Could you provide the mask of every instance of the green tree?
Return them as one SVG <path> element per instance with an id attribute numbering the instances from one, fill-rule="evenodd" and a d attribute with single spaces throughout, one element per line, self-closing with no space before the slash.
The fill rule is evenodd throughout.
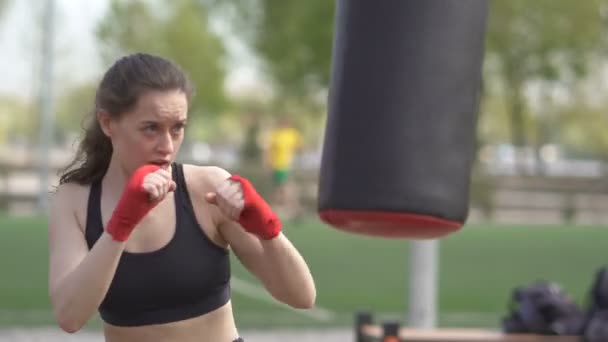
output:
<path id="1" fill-rule="evenodd" d="M 527 114 L 530 110 L 526 96 L 526 87 L 535 81 L 540 87 L 542 92 L 558 83 L 565 86 L 585 76 L 590 62 L 601 50 L 603 22 L 602 11 L 605 1 L 601 0 L 592 0 L 580 2 L 565 0 L 511 0 L 507 1 L 493 0 L 490 5 L 487 40 L 487 62 L 493 66 L 487 69 L 492 80 L 500 82 L 500 91 L 506 99 L 510 121 L 511 141 L 515 146 L 530 145 L 527 125 L 532 124 L 532 118 Z"/>
<path id="2" fill-rule="evenodd" d="M 55 108 L 55 134 L 60 139 L 68 138 L 71 133 L 79 132 L 83 126 L 88 115 L 92 113 L 95 94 L 95 84 L 90 83 L 86 83 L 74 87 L 68 90 L 57 97 Z"/>
<path id="3" fill-rule="evenodd" d="M 299 1 L 295 0 L 252 0 L 248 1 L 232 0 L 206 0 L 214 8 L 220 8 L 224 16 L 229 19 L 235 32 L 247 43 L 261 60 L 263 73 L 268 76 L 278 97 L 291 98 L 287 101 L 309 102 L 318 94 L 319 90 L 328 87 L 331 65 L 331 54 L 333 39 L 333 26 L 335 10 L 335 2 L 320 0 Z"/>
<path id="4" fill-rule="evenodd" d="M 10 140 L 16 140 L 29 141 L 36 132 L 36 117 L 29 103 L 20 98 L 7 96 L 0 96 L 0 144 L 4 144 Z"/>
<path id="5" fill-rule="evenodd" d="M 560 144 L 568 155 L 573 158 L 597 158 L 608 162 L 608 118 L 606 115 L 608 108 L 608 103 L 604 102 L 602 105 L 592 106 L 579 100 L 561 108 L 557 114 L 559 118 L 560 125 L 563 127 L 560 131 Z"/>
<path id="6" fill-rule="evenodd" d="M 301 94 L 306 95 L 314 94 L 320 88 L 328 87 L 331 65 L 331 54 L 333 38 L 333 26 L 335 7 L 334 3 L 321 0 L 307 1 L 266 0 L 261 2 L 263 13 L 254 41 L 255 49 L 265 61 L 270 61 L 265 66 L 286 96 Z"/>
<path id="7" fill-rule="evenodd" d="M 199 117 L 204 113 L 210 120 L 225 108 L 227 101 L 224 94 L 223 87 L 225 68 L 222 61 L 225 56 L 225 49 L 219 36 L 211 30 L 207 6 L 199 1 L 191 0 L 179 0 L 167 2 L 158 2 L 141 0 L 127 1 L 113 0 L 109 10 L 99 25 L 97 33 L 102 48 L 104 60 L 109 63 L 122 54 L 137 52 L 148 52 L 164 56 L 173 60 L 182 66 L 192 79 L 197 89 L 190 112 Z M 191 130 L 197 138 L 206 138 L 213 134 L 213 130 L 207 129 L 205 125 L 197 125 Z"/>

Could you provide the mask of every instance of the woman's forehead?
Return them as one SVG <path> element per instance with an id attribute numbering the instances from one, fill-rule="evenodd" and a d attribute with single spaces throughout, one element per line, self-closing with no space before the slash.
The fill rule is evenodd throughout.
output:
<path id="1" fill-rule="evenodd" d="M 188 105 L 186 96 L 183 92 L 175 90 L 177 91 L 152 91 L 144 93 L 138 101 L 135 112 L 141 119 L 156 120 L 183 120 L 187 118 Z"/>

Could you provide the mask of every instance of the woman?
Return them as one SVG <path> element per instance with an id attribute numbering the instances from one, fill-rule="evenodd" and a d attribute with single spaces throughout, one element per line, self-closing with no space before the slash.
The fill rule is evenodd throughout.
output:
<path id="1" fill-rule="evenodd" d="M 60 184 L 52 198 L 49 225 L 49 293 L 55 317 L 60 327 L 67 332 L 77 332 L 98 310 L 104 322 L 104 334 L 108 342 L 134 341 L 217 342 L 241 341 L 234 321 L 230 298 L 230 272 L 229 249 L 259 279 L 274 298 L 295 308 L 312 308 L 316 294 L 313 280 L 305 261 L 282 233 L 279 219 L 247 180 L 217 167 L 178 164 L 174 161 L 184 137 L 188 108 L 193 92 L 190 82 L 178 66 L 162 58 L 146 54 L 135 54 L 119 59 L 104 75 L 96 94 L 94 118 L 85 133 L 77 157 L 60 179 Z"/>

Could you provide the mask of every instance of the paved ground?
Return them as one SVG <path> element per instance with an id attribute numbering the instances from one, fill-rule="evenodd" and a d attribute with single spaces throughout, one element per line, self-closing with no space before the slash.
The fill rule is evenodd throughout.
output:
<path id="1" fill-rule="evenodd" d="M 282 331 L 243 331 L 242 334 L 246 342 L 282 342 L 286 341 L 295 342 L 344 342 L 353 341 L 353 336 L 351 330 L 314 330 L 308 331 L 304 330 L 290 331 L 286 330 Z M 54 328 L 42 329 L 18 329 L 14 329 L 0 330 L 0 342 L 86 342 L 104 342 L 103 337 L 100 333 L 82 332 L 73 335 L 63 333 Z"/>

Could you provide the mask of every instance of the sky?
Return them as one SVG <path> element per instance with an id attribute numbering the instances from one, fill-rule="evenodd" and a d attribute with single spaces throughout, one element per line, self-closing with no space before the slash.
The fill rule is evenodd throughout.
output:
<path id="1" fill-rule="evenodd" d="M 96 24 L 108 7 L 109 0 L 55 0 L 56 26 L 55 55 L 61 55 L 60 59 L 55 58 L 55 85 L 60 88 L 99 78 L 104 68 L 100 61 L 95 43 L 94 30 Z M 23 97 L 35 96 L 39 86 L 40 30 L 41 23 L 31 14 L 33 6 L 42 6 L 44 1 L 30 0 L 16 0 L 8 7 L 0 26 L 0 94 Z M 233 68 L 227 78 L 228 91 L 238 91 L 235 89 L 254 89 L 257 78 L 255 66 L 249 62 L 252 58 L 244 46 L 234 37 L 226 35 L 227 47 L 232 56 L 231 61 Z M 224 32 L 222 24 L 216 22 L 218 31 Z"/>

